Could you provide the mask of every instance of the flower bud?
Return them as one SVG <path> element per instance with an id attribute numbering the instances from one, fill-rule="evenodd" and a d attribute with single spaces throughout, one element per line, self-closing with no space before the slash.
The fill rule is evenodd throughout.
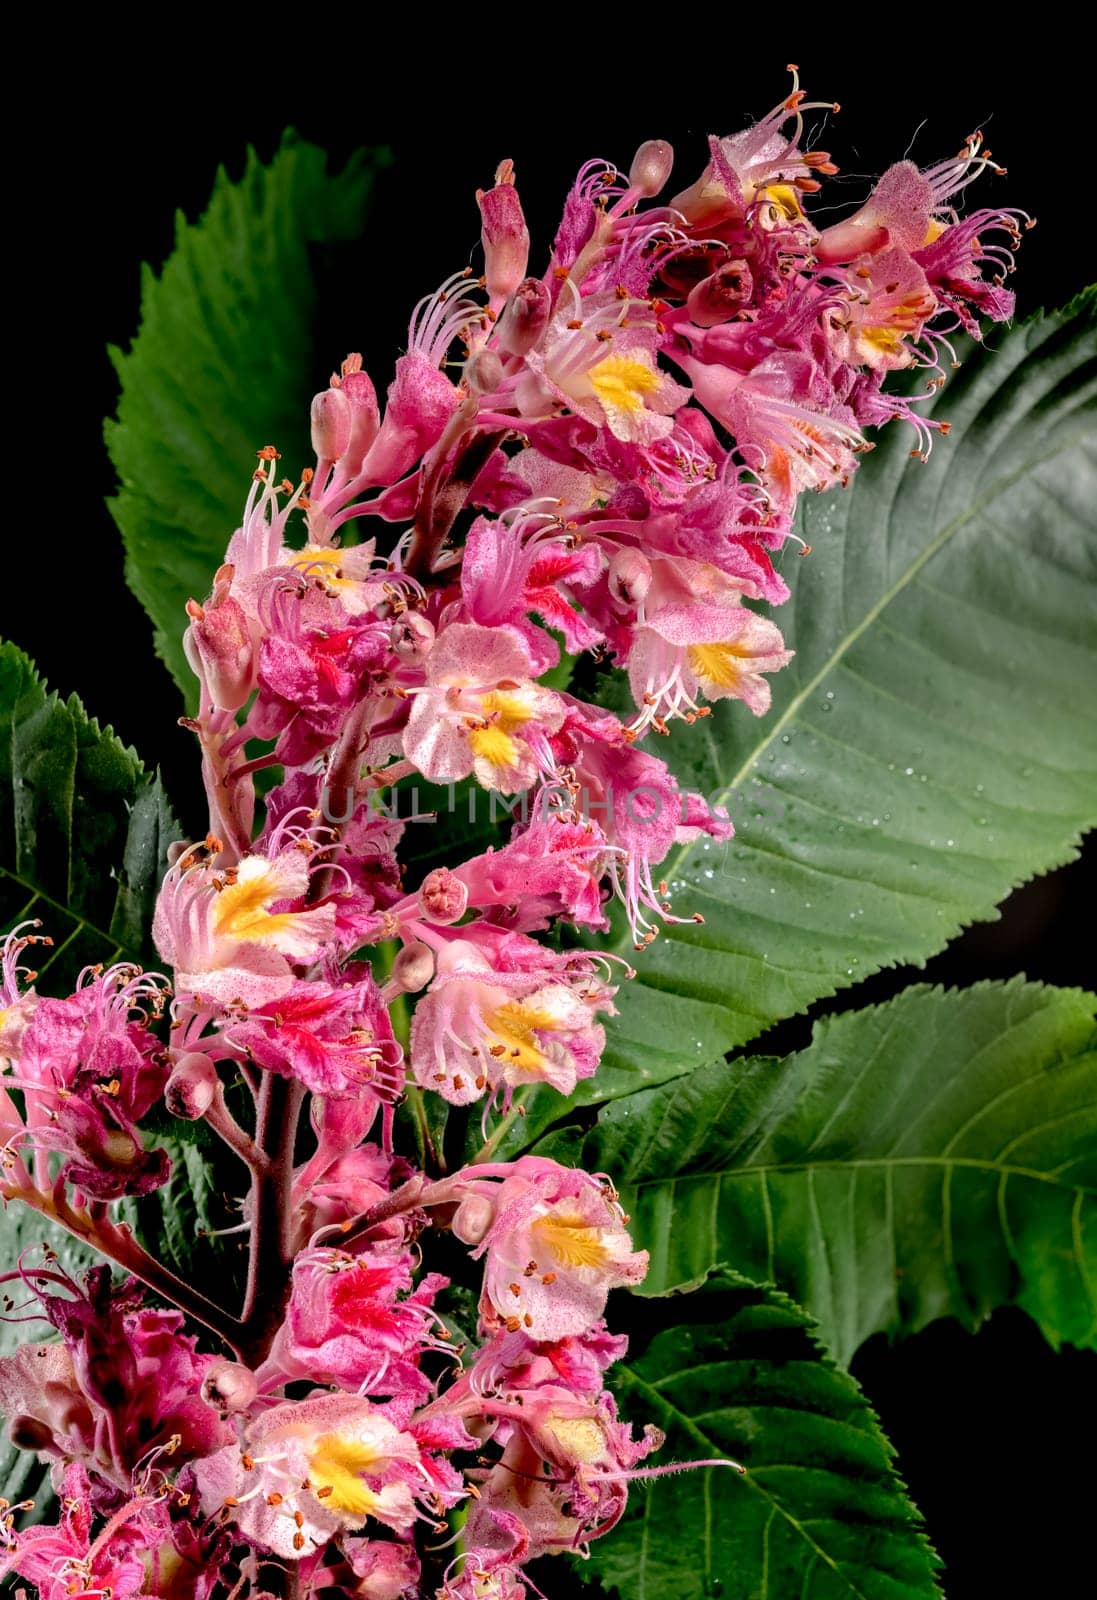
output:
<path id="1" fill-rule="evenodd" d="M 473 353 L 465 364 L 464 377 L 472 389 L 480 394 L 490 394 L 498 387 L 503 377 L 503 365 L 501 357 L 494 350 L 482 349 Z"/>
<path id="2" fill-rule="evenodd" d="M 426 876 L 419 890 L 419 904 L 425 918 L 436 925 L 447 925 L 456 922 L 464 915 L 468 902 L 468 888 L 450 869 L 442 867 L 433 870 Z"/>
<path id="3" fill-rule="evenodd" d="M 391 485 L 413 466 L 440 438 L 460 399 L 454 386 L 428 358 L 416 349 L 396 360 L 394 379 L 388 390 L 385 416 L 363 464 L 373 485 Z M 346 463 L 350 467 L 352 451 L 348 448 Z"/>
<path id="4" fill-rule="evenodd" d="M 351 473 L 357 473 L 367 452 L 376 438 L 380 424 L 379 406 L 374 385 L 366 372 L 358 370 L 345 374 L 342 383 L 342 392 L 346 398 L 350 409 L 350 435 L 344 451 L 344 468 Z"/>
<path id="5" fill-rule="evenodd" d="M 219 1080 L 215 1065 L 205 1053 L 189 1052 L 180 1056 L 165 1085 L 164 1094 L 165 1106 L 171 1115 L 187 1120 L 196 1120 L 205 1114 L 214 1099 Z"/>
<path id="6" fill-rule="evenodd" d="M 476 191 L 482 219 L 482 242 L 485 258 L 487 288 L 493 301 L 504 299 L 516 289 L 524 277 L 528 263 L 530 240 L 520 202 L 515 188 L 513 162 L 506 160 L 500 164 L 495 176 L 495 187 L 488 191 Z"/>
<path id="7" fill-rule="evenodd" d="M 498 346 L 506 355 L 523 356 L 538 343 L 548 322 L 550 311 L 550 293 L 543 280 L 527 277 L 516 289 L 507 303 L 496 326 L 495 339 Z"/>
<path id="8" fill-rule="evenodd" d="M 329 388 L 314 396 L 311 407 L 311 434 L 312 446 L 318 460 L 334 462 L 342 456 L 350 440 L 352 417 L 350 401 L 342 388 Z"/>
<path id="9" fill-rule="evenodd" d="M 481 1242 L 493 1224 L 497 1208 L 489 1198 L 473 1195 L 465 1198 L 458 1207 L 451 1222 L 452 1231 L 465 1245 L 474 1246 Z"/>
<path id="10" fill-rule="evenodd" d="M 401 660 L 411 663 L 420 661 L 430 653 L 435 639 L 435 629 L 430 620 L 417 611 L 407 610 L 394 621 L 390 633 L 390 641 L 393 651 Z"/>
<path id="11" fill-rule="evenodd" d="M 201 1385 L 201 1397 L 209 1404 L 224 1412 L 238 1412 L 247 1409 L 259 1391 L 254 1373 L 244 1365 L 225 1359 L 220 1359 L 213 1362 L 206 1372 Z"/>
<path id="12" fill-rule="evenodd" d="M 629 186 L 645 197 L 650 198 L 658 194 L 668 181 L 673 164 L 674 155 L 672 146 L 666 141 L 656 139 L 645 141 L 638 149 L 629 170 Z"/>
<path id="13" fill-rule="evenodd" d="M 420 991 L 430 983 L 435 971 L 435 957 L 429 947 L 420 941 L 413 941 L 401 949 L 394 959 L 391 976 L 393 982 L 403 991 L 409 993 Z"/>
<path id="14" fill-rule="evenodd" d="M 611 559 L 608 576 L 609 587 L 612 595 L 620 602 L 631 606 L 639 604 L 645 597 L 651 585 L 652 573 L 650 563 L 641 551 L 629 547 L 618 550 Z"/>
<path id="15" fill-rule="evenodd" d="M 353 1592 L 361 1600 L 400 1600 L 403 1596 L 420 1592 L 420 1563 L 414 1547 L 385 1540 L 360 1538 L 344 1540 L 343 1552 L 359 1581 Z M 477 1577 L 477 1595 L 483 1580 Z"/>
<path id="16" fill-rule="evenodd" d="M 726 322 L 737 312 L 741 304 L 751 297 L 753 286 L 752 276 L 745 260 L 737 259 L 728 262 L 711 275 L 694 286 L 687 299 L 687 308 L 692 321 L 698 326 L 707 328 Z"/>
<path id="17" fill-rule="evenodd" d="M 223 710 L 237 710 L 246 701 L 254 685 L 253 641 L 247 615 L 230 592 L 235 568 L 227 563 L 218 570 L 210 598 L 204 606 L 192 599 L 187 602 L 186 610 L 191 622 L 184 639 L 184 647 L 190 665 L 205 686 L 214 705 Z"/>

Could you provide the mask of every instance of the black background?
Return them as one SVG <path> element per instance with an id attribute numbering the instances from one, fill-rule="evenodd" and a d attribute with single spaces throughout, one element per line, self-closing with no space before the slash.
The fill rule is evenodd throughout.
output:
<path id="1" fill-rule="evenodd" d="M 1070 63 L 1029 41 L 991 62 L 973 35 L 951 37 L 939 11 L 832 15 L 828 28 L 842 48 L 769 38 L 781 19 L 756 13 L 741 28 L 686 7 L 645 38 L 638 19 L 619 12 L 509 16 L 465 11 L 418 19 L 418 36 L 403 40 L 319 7 L 280 37 L 258 13 L 252 39 L 231 51 L 221 32 L 163 19 L 173 36 L 135 58 L 105 35 L 44 43 L 28 74 L 36 111 L 19 119 L 8 182 L 9 262 L 19 274 L 5 320 L 10 382 L 18 387 L 4 560 L 5 633 L 29 651 L 54 687 L 79 691 L 89 709 L 162 768 L 188 819 L 200 823 L 191 738 L 175 727 L 179 695 L 152 651 L 149 623 L 123 584 L 120 540 L 103 502 L 114 482 L 99 430 L 117 395 L 104 346 L 129 340 L 139 315 L 139 262 L 160 263 L 171 246 L 174 208 L 200 213 L 219 162 L 238 173 L 247 142 L 268 156 L 289 124 L 342 158 L 359 144 L 387 143 L 396 159 L 379 184 L 366 241 L 327 262 L 315 385 L 349 348 L 360 349 L 381 390 L 416 298 L 470 259 L 480 231 L 472 196 L 504 155 L 514 158 L 538 263 L 574 170 L 591 155 L 626 164 L 644 137 L 671 138 L 679 155 L 670 192 L 692 180 L 705 158 L 704 134 L 734 131 L 787 93 L 786 59 L 798 58 L 809 97 L 841 101 L 840 116 L 808 118 L 843 170 L 829 199 L 857 204 L 875 174 L 907 152 L 924 164 L 951 153 L 978 126 L 1010 175 L 982 180 L 973 204 L 1012 203 L 1038 216 L 1013 280 L 1021 315 L 1066 301 L 1085 281 L 1091 158 L 1081 137 L 1081 109 L 1063 90 Z M 1055 1356 L 1023 1315 L 1004 1311 L 973 1339 L 946 1322 L 893 1349 L 874 1339 L 854 1367 L 880 1414 L 945 1563 L 951 1600 L 1082 1592 L 1090 1541 L 1083 1508 L 1097 1361 L 1070 1350 Z M 1059 984 L 1091 981 L 1093 859 L 1081 861 L 1013 895 L 1000 922 L 973 928 L 923 972 L 885 972 L 820 1011 L 887 998 L 914 978 L 959 984 L 1021 972 Z M 797 1047 L 809 1032 L 810 1017 L 782 1025 L 768 1046 Z"/>

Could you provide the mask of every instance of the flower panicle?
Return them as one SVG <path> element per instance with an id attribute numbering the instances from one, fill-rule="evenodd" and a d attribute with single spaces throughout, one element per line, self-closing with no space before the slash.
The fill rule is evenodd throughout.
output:
<path id="1" fill-rule="evenodd" d="M 284 1588 L 395 1600 L 430 1586 L 445 1600 L 524 1600 L 530 1560 L 585 1548 L 620 1521 L 631 1481 L 734 1462 L 650 1463 L 662 1435 L 621 1421 L 606 1376 L 628 1344 L 605 1324 L 609 1291 L 641 1282 L 648 1266 L 609 1178 L 513 1151 L 530 1096 L 569 1095 L 597 1072 L 628 964 L 598 949 L 617 897 L 640 958 L 665 924 L 703 918 L 676 898 L 671 852 L 702 836 L 725 842 L 734 830 L 722 802 L 681 788 L 657 749 L 672 723 L 769 712 L 774 678 L 792 660 L 775 614 L 789 593 L 782 569 L 800 495 L 847 486 L 880 427 L 908 422 L 919 458 L 949 431 L 933 402 L 956 358 L 952 336 L 1011 316 L 1013 255 L 1030 218 L 1013 209 L 967 209 L 969 186 L 997 169 L 978 134 L 938 165 L 893 164 L 860 206 L 836 221 L 825 191 L 837 165 L 805 136 L 809 103 L 794 68 L 791 89 L 752 129 L 710 139 L 703 165 L 674 188 L 671 145 L 649 139 L 626 168 L 592 159 L 577 174 L 540 271 L 512 161 L 477 196 L 484 269 L 460 267 L 417 301 L 387 389 L 350 353 L 309 409 L 315 463 L 290 477 L 274 444 L 258 448 L 243 514 L 205 596 L 186 605 L 185 650 L 199 687 L 195 734 L 210 811 L 206 838 L 173 849 L 150 930 L 168 979 L 127 964 L 87 968 L 66 998 L 39 994 L 33 959 L 50 941 L 26 922 L 10 935 L 0 960 L 0 1192 L 61 1223 L 124 1269 L 69 1276 L 51 1254 L 10 1274 L 7 1314 L 59 1334 L 0 1360 L 0 1400 L 12 1440 L 50 1463 L 62 1506 L 56 1525 L 15 1530 L 17 1507 L 0 1507 L 0 1572 L 20 1575 L 46 1597 L 155 1594 L 222 1600 Z M 143 1253 L 110 1206 L 148 1194 L 171 1175 L 163 1118 L 182 1119 L 227 1145 L 241 1180 L 226 1230 L 248 1237 L 248 1284 L 238 1316 Z M 412 782 L 470 794 L 511 826 L 491 845 L 406 876 L 407 830 L 423 819 Z M 477 1160 L 452 1170 L 433 1101 L 478 1108 L 485 1142 Z M 614 712 L 583 698 L 570 666 L 581 655 L 620 667 L 630 703 Z M 450 1280 L 429 1266 L 438 1233 L 465 1252 L 479 1295 L 458 1328 Z M 396 1149 L 403 1116 L 416 1131 L 415 1160 Z M 895 393 L 892 376 L 910 368 L 925 381 Z"/>

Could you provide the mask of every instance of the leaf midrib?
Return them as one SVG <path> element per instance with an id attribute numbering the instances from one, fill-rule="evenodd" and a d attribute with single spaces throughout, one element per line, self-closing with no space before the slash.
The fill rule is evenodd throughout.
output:
<path id="1" fill-rule="evenodd" d="M 792 699 L 777 719 L 768 725 L 768 735 L 756 744 L 730 779 L 709 798 L 713 807 L 724 805 L 768 748 L 772 746 L 821 683 L 882 613 L 959 531 L 1016 483 L 1040 466 L 1048 464 L 1083 439 L 1085 435 L 1079 431 L 1050 451 L 1025 462 L 1014 471 L 998 480 L 986 495 L 971 502 L 962 513 L 952 519 L 866 613 L 859 623 L 839 640 L 831 654 Z M 681 845 L 662 865 L 662 876 L 669 879 L 677 876 L 682 863 L 693 847 L 692 842 Z M 613 944 L 618 952 L 632 943 L 627 927 Z M 644 981 L 644 973 L 639 971 L 638 981 Z"/>

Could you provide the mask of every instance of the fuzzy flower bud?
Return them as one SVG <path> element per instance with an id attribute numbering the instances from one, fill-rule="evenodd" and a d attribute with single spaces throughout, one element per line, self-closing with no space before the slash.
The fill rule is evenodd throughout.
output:
<path id="1" fill-rule="evenodd" d="M 400 659 L 409 663 L 420 661 L 429 655 L 435 636 L 435 627 L 422 613 L 406 610 L 392 625 L 390 636 L 391 648 Z"/>
<path id="2" fill-rule="evenodd" d="M 205 1053 L 189 1052 L 179 1058 L 165 1086 L 164 1095 L 166 1107 L 171 1115 L 188 1120 L 196 1120 L 205 1114 L 214 1098 L 219 1080 L 215 1065 Z"/>
<path id="3" fill-rule="evenodd" d="M 549 290 L 541 279 L 528 278 L 518 285 L 505 307 L 496 327 L 496 342 L 504 353 L 513 356 L 523 356 L 538 343 L 548 322 L 551 306 Z"/>
<path id="4" fill-rule="evenodd" d="M 413 941 L 401 949 L 394 959 L 391 976 L 394 984 L 403 991 L 410 993 L 424 989 L 434 976 L 435 966 L 434 954 L 427 945 L 419 941 Z"/>
<path id="5" fill-rule="evenodd" d="M 476 191 L 482 219 L 482 243 L 485 257 L 487 288 L 493 300 L 503 299 L 515 290 L 525 275 L 531 242 L 515 186 L 513 162 L 506 160 L 501 163 L 495 174 L 495 187 L 488 191 Z"/>
<path id="6" fill-rule="evenodd" d="M 343 388 L 329 388 L 315 395 L 311 407 L 311 437 L 313 449 L 319 460 L 336 461 L 344 454 L 351 437 L 352 413 L 350 402 Z"/>
<path id="7" fill-rule="evenodd" d="M 223 710 L 236 710 L 245 702 L 254 686 L 254 655 L 251 631 L 246 613 L 230 592 L 235 570 L 231 564 L 225 564 L 217 571 L 211 596 L 204 606 L 192 599 L 187 602 L 186 610 L 191 622 L 183 641 L 188 660 L 195 673 L 205 684 L 213 704 Z"/>
<path id="8" fill-rule="evenodd" d="M 750 299 L 753 289 L 753 279 L 746 262 L 740 258 L 728 262 L 716 272 L 696 285 L 688 296 L 687 307 L 691 320 L 699 327 L 711 327 L 729 320 L 744 302 Z"/>
<path id="9" fill-rule="evenodd" d="M 225 1359 L 218 1359 L 207 1369 L 201 1388 L 202 1398 L 209 1404 L 226 1413 L 244 1411 L 250 1406 L 258 1391 L 257 1381 L 252 1371 L 242 1364 Z"/>
<path id="10" fill-rule="evenodd" d="M 495 1219 L 496 1207 L 491 1200 L 483 1196 L 471 1195 L 462 1201 L 454 1215 L 451 1224 L 452 1231 L 462 1242 L 471 1247 L 478 1245 L 485 1238 Z"/>
<path id="11" fill-rule="evenodd" d="M 389 388 L 384 419 L 373 440 L 364 466 L 374 484 L 391 484 L 413 466 L 416 461 L 438 441 L 460 399 L 456 389 L 428 356 L 417 350 L 411 350 L 395 362 L 395 378 Z M 351 453 L 348 448 L 347 465 L 350 466 Z"/>
<path id="12" fill-rule="evenodd" d="M 669 178 L 674 158 L 673 148 L 667 141 L 655 139 L 646 141 L 638 149 L 629 170 L 629 186 L 645 197 L 653 197 L 661 191 Z"/>
<path id="13" fill-rule="evenodd" d="M 649 561 L 640 551 L 628 547 L 617 550 L 610 563 L 608 581 L 611 592 L 616 599 L 627 605 L 637 605 L 646 597 L 652 581 L 652 569 Z"/>
<path id="14" fill-rule="evenodd" d="M 360 370 L 354 370 L 345 374 L 342 381 L 342 391 L 348 401 L 350 412 L 350 429 L 349 438 L 344 450 L 344 465 L 347 471 L 355 473 L 360 469 L 363 459 L 375 440 L 380 426 L 379 406 L 375 388 L 367 373 Z"/>
<path id="15" fill-rule="evenodd" d="M 445 867 L 432 870 L 425 878 L 419 892 L 419 903 L 425 918 L 434 924 L 447 925 L 456 922 L 464 915 L 468 902 L 468 890 L 465 884 Z"/>
<path id="16" fill-rule="evenodd" d="M 465 365 L 464 376 L 471 388 L 480 394 L 490 394 L 499 386 L 503 377 L 503 366 L 501 358 L 494 350 L 483 349 L 473 353 Z"/>

